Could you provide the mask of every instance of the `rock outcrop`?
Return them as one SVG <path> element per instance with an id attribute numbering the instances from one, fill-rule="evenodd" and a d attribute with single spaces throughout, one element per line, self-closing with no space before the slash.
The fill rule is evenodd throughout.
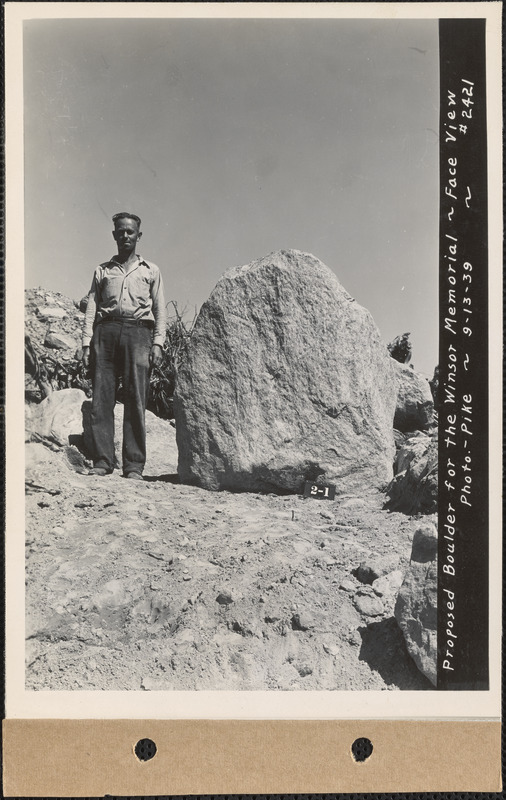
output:
<path id="1" fill-rule="evenodd" d="M 333 272 L 312 255 L 291 250 L 278 252 L 225 273 L 200 311 L 178 376 L 174 401 L 179 460 L 178 471 L 182 482 L 212 489 L 287 492 L 301 492 L 305 480 L 336 483 L 338 492 L 385 486 L 391 478 L 394 449 L 392 426 L 397 394 L 395 366 L 369 313 L 344 290 Z"/>
<path id="2" fill-rule="evenodd" d="M 395 617 L 403 633 L 408 651 L 419 669 L 433 684 L 437 686 L 437 530 L 435 525 L 431 522 L 419 527 L 415 533 L 412 546 L 411 561 L 398 595 L 395 607 Z"/>
<path id="3" fill-rule="evenodd" d="M 438 477 L 438 451 L 437 434 L 430 436 L 421 432 L 405 440 L 399 450 L 394 463 L 395 476 L 387 488 L 388 506 L 391 510 L 395 510 L 410 514 L 422 513 L 427 514 L 437 513 Z"/>
<path id="4" fill-rule="evenodd" d="M 394 360 L 394 364 L 399 380 L 399 388 L 394 419 L 394 428 L 402 432 L 423 431 L 429 429 L 433 423 L 434 415 L 434 408 L 432 395 L 429 383 L 422 375 L 411 368 Z"/>
<path id="5" fill-rule="evenodd" d="M 412 354 L 412 346 L 409 338 L 411 334 L 408 332 L 398 336 L 387 345 L 387 348 L 392 358 L 402 364 L 407 364 L 410 362 Z"/>

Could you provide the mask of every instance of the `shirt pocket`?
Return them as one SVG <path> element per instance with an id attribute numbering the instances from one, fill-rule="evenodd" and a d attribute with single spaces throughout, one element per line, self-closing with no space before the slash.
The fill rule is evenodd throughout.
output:
<path id="1" fill-rule="evenodd" d="M 104 306 L 114 305 L 119 302 L 122 288 L 122 275 L 105 275 L 102 280 L 100 286 L 101 304 Z"/>
<path id="2" fill-rule="evenodd" d="M 132 275 L 132 281 L 130 287 L 130 292 L 137 305 L 141 308 L 146 308 L 151 306 L 151 281 L 150 277 L 145 275 L 135 273 L 137 274 Z"/>

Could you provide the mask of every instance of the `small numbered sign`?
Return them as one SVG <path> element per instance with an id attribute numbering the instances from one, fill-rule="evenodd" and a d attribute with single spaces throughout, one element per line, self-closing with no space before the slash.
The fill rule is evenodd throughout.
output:
<path id="1" fill-rule="evenodd" d="M 312 497 L 315 499 L 323 499 L 334 500 L 335 498 L 336 486 L 332 484 L 317 484 L 306 480 L 304 488 L 304 497 Z"/>

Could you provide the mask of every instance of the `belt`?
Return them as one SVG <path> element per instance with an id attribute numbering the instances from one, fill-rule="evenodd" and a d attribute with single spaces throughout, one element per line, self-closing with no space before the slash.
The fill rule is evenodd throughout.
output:
<path id="1" fill-rule="evenodd" d="M 119 323 L 154 329 L 155 325 L 152 320 L 138 319 L 129 318 L 121 317 L 112 317 L 108 316 L 98 320 L 96 324 L 103 324 L 113 322 L 117 322 Z"/>

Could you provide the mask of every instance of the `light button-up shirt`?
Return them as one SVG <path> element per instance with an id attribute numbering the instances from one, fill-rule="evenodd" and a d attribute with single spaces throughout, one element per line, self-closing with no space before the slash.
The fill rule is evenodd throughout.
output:
<path id="1" fill-rule="evenodd" d="M 124 267 L 113 259 L 100 265 L 95 271 L 89 295 L 84 324 L 82 341 L 83 347 L 89 346 L 93 333 L 94 324 L 100 320 L 110 317 L 123 319 L 148 320 L 154 323 L 153 344 L 164 345 L 166 334 L 166 312 L 162 277 L 158 266 L 137 255 L 137 262 L 127 273 Z"/>

